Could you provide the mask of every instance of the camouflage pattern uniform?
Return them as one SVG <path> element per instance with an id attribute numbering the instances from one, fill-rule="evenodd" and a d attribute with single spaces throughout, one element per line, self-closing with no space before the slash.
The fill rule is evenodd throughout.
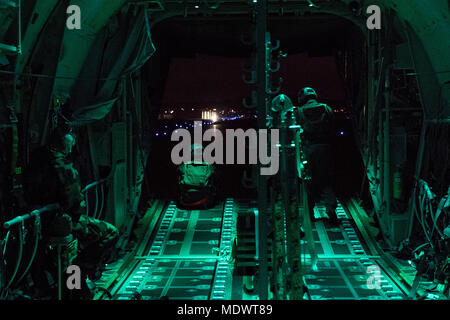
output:
<path id="1" fill-rule="evenodd" d="M 323 200 L 329 216 L 332 220 L 337 221 L 335 210 L 337 206 L 336 197 L 333 190 L 334 165 L 331 145 L 333 122 L 333 112 L 331 108 L 325 104 L 317 102 L 315 99 L 310 99 L 299 109 L 298 116 L 298 123 L 303 127 L 305 157 L 308 161 L 311 177 L 311 181 L 308 185 L 308 199 L 311 218 L 314 219 L 314 205 L 321 200 Z"/>
<path id="2" fill-rule="evenodd" d="M 104 263 L 118 238 L 118 230 L 109 223 L 87 216 L 84 198 L 81 192 L 79 174 L 63 153 L 51 148 L 46 147 L 37 151 L 33 157 L 28 176 L 30 186 L 28 192 L 31 203 L 37 205 L 43 205 L 51 203 L 59 203 L 62 211 L 56 214 L 49 213 L 42 217 L 43 234 L 48 236 L 63 235 L 67 233 L 59 222 L 63 216 L 70 216 L 73 234 L 78 240 L 78 255 L 74 262 L 81 268 L 83 274 L 92 275 L 96 272 L 100 263 Z"/>

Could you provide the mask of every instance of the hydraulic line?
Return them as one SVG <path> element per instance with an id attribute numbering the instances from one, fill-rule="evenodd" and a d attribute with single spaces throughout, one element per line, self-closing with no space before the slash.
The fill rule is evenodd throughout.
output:
<path id="1" fill-rule="evenodd" d="M 419 246 L 415 249 L 412 251 L 414 253 L 418 251 L 420 249 L 428 245 L 431 245 L 428 243 L 429 242 L 425 243 Z"/>
<path id="2" fill-rule="evenodd" d="M 417 184 L 419 189 L 418 192 L 418 196 L 419 208 L 414 207 L 414 212 L 416 217 L 424 232 L 425 237 L 432 247 L 433 247 L 432 241 L 435 229 L 441 237 L 444 237 L 443 233 L 437 225 L 437 221 L 447 200 L 445 195 L 441 200 L 438 206 L 436 213 L 433 213 L 433 205 L 431 201 L 433 200 L 433 195 L 430 190 L 425 181 L 419 180 Z M 427 221 L 427 213 L 428 213 L 431 219 L 432 225 L 431 229 L 429 225 Z M 426 213 L 424 213 L 424 209 L 426 209 Z M 430 228 L 432 232 L 429 232 Z"/>
<path id="3" fill-rule="evenodd" d="M 98 185 L 96 185 L 95 188 L 95 208 L 93 216 L 96 220 L 97 216 L 98 212 L 97 213 L 98 209 Z"/>
<path id="4" fill-rule="evenodd" d="M 432 214 L 433 228 L 431 232 L 431 236 L 433 236 L 434 232 L 435 228 L 436 229 L 440 236 L 443 238 L 445 237 L 443 233 L 443 232 L 440 231 L 438 225 L 437 227 L 437 222 L 444 208 L 448 200 L 449 202 L 449 197 L 450 196 L 446 195 L 441 200 L 438 206 L 436 214 L 433 216 Z"/>
<path id="5" fill-rule="evenodd" d="M 419 193 L 420 191 L 419 198 L 419 203 L 420 217 L 417 207 L 414 209 L 416 217 L 422 228 L 424 232 L 425 237 L 432 247 L 433 247 L 431 240 L 428 234 L 427 229 L 425 225 L 426 223 L 424 220 L 423 209 L 424 207 L 426 194 L 423 193 L 423 191 L 426 191 L 423 184 L 422 180 L 419 180 L 418 185 L 419 183 Z"/>
<path id="6" fill-rule="evenodd" d="M 93 182 L 86 186 L 81 192 L 82 193 L 83 193 L 85 197 L 86 207 L 86 213 L 89 217 L 89 197 L 88 193 L 91 188 L 95 187 L 96 196 L 95 209 L 95 210 L 92 216 L 94 218 L 98 218 L 96 217 L 100 216 L 97 211 L 98 211 L 98 186 L 101 185 L 102 189 L 102 202 L 104 201 L 103 188 L 103 184 L 107 181 L 109 177 L 107 177 L 107 178 L 96 181 Z M 115 171 L 115 167 L 112 172 L 111 171 L 110 176 L 113 171 Z M 103 206 L 104 204 L 102 203 L 102 209 L 103 211 Z"/>
<path id="7" fill-rule="evenodd" d="M 5 255 L 8 241 L 10 233 L 10 230 L 8 230 L 8 231 L 5 238 L 5 242 L 3 250 L 3 256 Z"/>
<path id="8" fill-rule="evenodd" d="M 88 190 L 86 190 L 85 195 L 86 211 L 86 215 L 89 216 L 89 203 Z"/>
<path id="9" fill-rule="evenodd" d="M 24 221 L 22 221 L 21 225 L 18 226 L 19 230 L 19 251 L 17 260 L 15 268 L 13 273 L 8 283 L 5 288 L 6 289 L 8 289 L 10 287 L 14 280 L 16 276 L 21 263 L 23 252 L 23 233 L 22 229 L 24 228 Z"/>
<path id="10" fill-rule="evenodd" d="M 100 208 L 98 212 L 98 216 L 94 217 L 97 219 L 101 218 L 102 212 L 103 212 L 104 202 L 104 188 L 102 184 L 101 187 L 101 200 L 100 204 L 101 202 Z"/>
<path id="11" fill-rule="evenodd" d="M 35 241 L 33 251 L 30 259 L 28 264 L 26 268 L 22 274 L 17 281 L 17 283 L 21 283 L 19 282 L 25 277 L 29 270 L 31 266 L 34 261 L 37 252 L 40 236 L 40 221 L 39 216 L 36 217 L 35 226 Z"/>
<path id="12" fill-rule="evenodd" d="M 4 228 L 8 229 L 14 225 L 18 224 L 19 232 L 19 251 L 17 261 L 14 272 L 5 288 L 5 290 L 9 288 L 13 282 L 16 276 L 22 261 L 23 253 L 24 238 L 23 234 L 24 226 L 25 221 L 29 219 L 34 216 L 36 217 L 35 223 L 37 237 L 39 237 L 40 232 L 37 226 L 40 226 L 40 222 L 39 215 L 44 212 L 55 210 L 59 208 L 59 205 L 54 203 L 43 207 L 39 209 L 34 210 L 27 214 L 22 216 L 18 216 L 4 223 L 3 226 Z M 37 243 L 35 243 L 35 247 L 33 251 L 32 258 L 29 263 L 25 271 L 27 272 L 33 261 L 36 253 L 37 247 Z M 22 275 L 19 280 L 21 280 L 24 275 Z M 6 249 L 5 247 L 4 253 Z M 39 238 L 36 239 L 39 240 Z"/>

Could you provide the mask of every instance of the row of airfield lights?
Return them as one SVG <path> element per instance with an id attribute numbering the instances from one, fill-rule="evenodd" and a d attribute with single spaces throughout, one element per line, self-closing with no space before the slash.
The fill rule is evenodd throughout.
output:
<path id="1" fill-rule="evenodd" d="M 177 128 L 184 129 L 189 129 L 198 126 L 193 123 L 190 123 L 184 122 L 184 124 L 175 124 L 176 129 Z M 165 129 L 167 129 L 161 132 L 157 132 L 156 131 L 155 136 L 167 136 L 168 134 L 168 127 L 166 124 Z M 232 117 L 225 120 L 234 120 L 242 117 Z M 203 124 L 208 125 L 210 125 L 214 123 L 215 122 L 210 121 Z M 343 131 L 339 131 L 339 135 L 343 136 L 346 133 Z M 177 132 L 177 130 L 174 131 Z"/>
<path id="2" fill-rule="evenodd" d="M 210 125 L 216 122 L 217 120 L 217 116 L 215 112 L 211 114 L 208 113 L 210 112 L 204 112 L 207 113 L 208 118 L 214 118 L 212 119 L 205 119 L 202 121 L 209 120 L 211 121 L 203 122 L 204 125 Z M 182 128 L 187 129 L 194 128 L 196 125 L 193 123 L 189 123 L 185 121 L 181 124 L 175 124 L 176 129 L 177 128 Z M 244 118 L 244 115 L 232 115 L 234 116 L 226 117 L 221 117 L 221 120 L 234 120 Z M 165 130 L 161 132 L 157 132 L 156 131 L 155 136 L 166 136 L 170 133 L 166 130 L 169 130 L 167 125 L 165 125 Z M 343 136 L 346 132 L 340 130 L 339 135 Z M 344 108 L 339 110 L 334 110 L 334 112 L 344 112 Z M 258 116 L 254 115 L 252 116 L 255 118 Z M 170 112 L 173 113 L 173 111 Z"/>
<path id="3" fill-rule="evenodd" d="M 207 111 L 203 111 L 202 114 L 203 121 L 203 125 L 210 125 L 216 122 L 219 118 L 217 114 L 216 112 Z M 188 121 L 184 121 L 183 123 L 179 124 L 175 124 L 176 129 L 177 128 L 184 129 L 188 129 L 193 128 L 196 126 L 193 122 L 189 123 Z M 220 119 L 225 121 L 228 120 L 234 120 L 244 118 L 244 115 L 235 115 L 228 117 L 224 116 L 220 117 Z M 164 127 L 165 130 L 161 131 L 157 131 L 154 136 L 168 136 L 169 134 L 169 130 L 170 130 L 166 124 Z M 173 111 L 173 110 L 169 111 L 172 115 Z M 254 118 L 256 118 L 256 115 L 254 115 Z M 164 112 L 167 113 L 167 111 Z"/>
<path id="4" fill-rule="evenodd" d="M 189 123 L 186 121 L 181 124 L 175 124 L 175 127 L 181 129 L 188 129 L 196 127 L 198 126 L 192 122 L 193 123 Z M 155 136 L 167 136 L 170 132 L 170 130 L 166 124 L 163 131 L 157 131 L 155 134 Z M 207 121 L 203 120 L 203 124 L 201 125 L 210 125 L 214 123 L 213 121 Z"/>

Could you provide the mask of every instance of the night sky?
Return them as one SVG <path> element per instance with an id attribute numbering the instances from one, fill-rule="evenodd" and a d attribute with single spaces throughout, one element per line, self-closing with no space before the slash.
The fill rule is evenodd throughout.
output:
<path id="1" fill-rule="evenodd" d="M 163 107 L 191 106 L 206 107 L 240 107 L 243 97 L 250 96 L 251 86 L 245 84 L 242 80 L 242 65 L 245 61 L 241 59 L 209 56 L 200 54 L 193 58 L 177 58 L 172 60 L 163 101 Z M 332 57 L 310 57 L 306 54 L 297 54 L 283 58 L 279 74 L 284 80 L 283 93 L 287 94 L 295 104 L 298 90 L 305 86 L 312 86 L 318 93 L 320 98 L 327 100 L 341 101 L 345 99 L 344 90 Z"/>

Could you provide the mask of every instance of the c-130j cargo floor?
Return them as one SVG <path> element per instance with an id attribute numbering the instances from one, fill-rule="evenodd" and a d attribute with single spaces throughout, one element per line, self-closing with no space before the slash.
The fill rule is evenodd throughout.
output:
<path id="1" fill-rule="evenodd" d="M 134 300 L 167 299 L 211 300 L 258 300 L 251 283 L 251 272 L 243 272 L 244 266 L 248 268 L 256 267 L 256 249 L 252 234 L 239 233 L 237 226 L 238 216 L 251 217 L 256 209 L 251 201 L 228 199 L 210 210 L 180 210 L 172 203 L 162 210 L 152 234 L 147 236 L 139 246 L 138 252 L 129 257 L 127 269 L 121 274 L 117 273 L 122 261 L 108 267 L 104 277 L 96 285 L 109 287 L 112 297 L 108 297 L 104 294 L 99 294 L 96 298 L 103 299 Z M 378 255 L 373 243 L 369 247 L 353 221 L 348 208 L 338 204 L 338 217 L 342 223 L 339 227 L 328 227 L 324 219 L 314 222 L 313 232 L 316 251 L 319 259 L 316 271 L 311 270 L 311 260 L 308 253 L 302 256 L 305 268 L 305 281 L 308 288 L 309 299 L 314 300 L 332 299 L 359 300 L 407 299 L 411 283 L 415 273 L 413 267 L 402 266 L 392 257 Z M 230 239 L 236 239 L 241 243 L 247 237 L 247 249 L 237 249 Z M 320 219 L 322 207 L 317 207 L 316 216 Z M 395 272 L 400 267 L 404 278 L 399 277 Z M 422 282 L 421 286 L 430 286 L 430 282 Z M 368 237 L 366 241 L 374 241 Z M 354 208 L 353 214 L 358 214 Z"/>

